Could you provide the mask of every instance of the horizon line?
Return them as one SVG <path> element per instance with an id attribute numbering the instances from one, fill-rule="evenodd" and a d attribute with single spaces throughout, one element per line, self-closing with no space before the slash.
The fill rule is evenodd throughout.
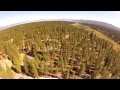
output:
<path id="1" fill-rule="evenodd" d="M 88 19 L 76 19 L 66 18 L 68 19 L 64 18 L 59 18 L 61 19 L 39 19 L 33 20 L 23 21 L 16 23 L 15 23 L 8 25 L 0 27 L 1 28 L 5 29 L 10 27 L 20 25 L 34 22 L 45 21 L 55 21 L 59 20 L 64 21 L 69 21 L 73 20 L 72 22 L 76 22 L 74 20 L 87 20 L 96 21 L 106 23 L 118 28 L 120 28 L 120 27 L 117 26 L 110 23 L 98 20 Z M 1 30 L 1 29 L 0 28 L 0 30 Z"/>

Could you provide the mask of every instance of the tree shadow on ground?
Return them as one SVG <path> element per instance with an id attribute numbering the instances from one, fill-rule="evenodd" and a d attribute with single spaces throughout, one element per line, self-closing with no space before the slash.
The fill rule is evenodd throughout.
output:
<path id="1" fill-rule="evenodd" d="M 11 68 L 14 72 L 19 73 L 16 68 L 12 67 Z"/>

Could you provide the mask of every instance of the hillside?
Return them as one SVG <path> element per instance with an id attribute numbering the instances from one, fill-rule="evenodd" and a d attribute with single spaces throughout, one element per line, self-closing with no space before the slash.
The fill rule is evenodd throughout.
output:
<path id="1" fill-rule="evenodd" d="M 31 78 L 49 77 L 47 78 L 53 77 L 51 78 L 81 79 L 119 79 L 120 77 L 120 45 L 105 34 L 100 32 L 99 30 L 85 25 L 73 22 L 61 21 L 46 21 L 42 22 L 36 22 L 18 25 L 0 31 L 0 52 L 2 53 L 0 56 L 0 61 L 7 60 L 12 63 L 10 67 L 9 65 L 6 70 L 10 70 L 5 72 L 6 73 L 5 75 L 1 74 L 5 71 L 3 71 L 4 67 L 0 66 L 0 77 L 3 78 L 22 78 L 27 77 L 33 79 Z"/>
<path id="2" fill-rule="evenodd" d="M 73 20 L 76 22 L 89 24 L 94 25 L 101 26 L 111 29 L 116 30 L 120 30 L 120 28 L 117 27 L 111 24 L 105 22 L 92 20 Z"/>
<path id="3" fill-rule="evenodd" d="M 109 28 L 102 26 L 91 24 L 81 23 L 84 25 L 86 25 L 94 29 L 99 31 L 110 38 L 116 42 L 120 44 L 120 30 L 117 30 Z"/>
<path id="4" fill-rule="evenodd" d="M 105 35 L 112 39 L 116 42 L 120 44 L 120 28 L 114 26 L 110 24 L 104 22 L 89 20 L 74 20 L 74 21 L 84 25 L 86 25 L 94 29 L 99 31 Z"/>

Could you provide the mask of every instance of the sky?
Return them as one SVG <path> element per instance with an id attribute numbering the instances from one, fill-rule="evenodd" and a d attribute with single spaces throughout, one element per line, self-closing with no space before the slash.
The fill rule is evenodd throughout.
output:
<path id="1" fill-rule="evenodd" d="M 101 21 L 106 22 L 113 25 L 119 27 L 120 29 L 120 11 L 0 11 L 0 27 L 2 27 L 17 23 L 29 21 L 36 20 L 45 19 L 47 20 L 50 19 L 48 20 L 53 19 L 78 19 L 93 20 Z"/>

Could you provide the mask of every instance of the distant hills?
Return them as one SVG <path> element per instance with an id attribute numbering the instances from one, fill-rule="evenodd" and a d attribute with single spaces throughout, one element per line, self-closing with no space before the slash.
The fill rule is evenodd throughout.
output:
<path id="1" fill-rule="evenodd" d="M 106 27 L 112 29 L 116 30 L 120 30 L 120 28 L 117 27 L 111 24 L 105 22 L 92 20 L 74 20 L 75 22 L 84 23 L 97 25 Z"/>

